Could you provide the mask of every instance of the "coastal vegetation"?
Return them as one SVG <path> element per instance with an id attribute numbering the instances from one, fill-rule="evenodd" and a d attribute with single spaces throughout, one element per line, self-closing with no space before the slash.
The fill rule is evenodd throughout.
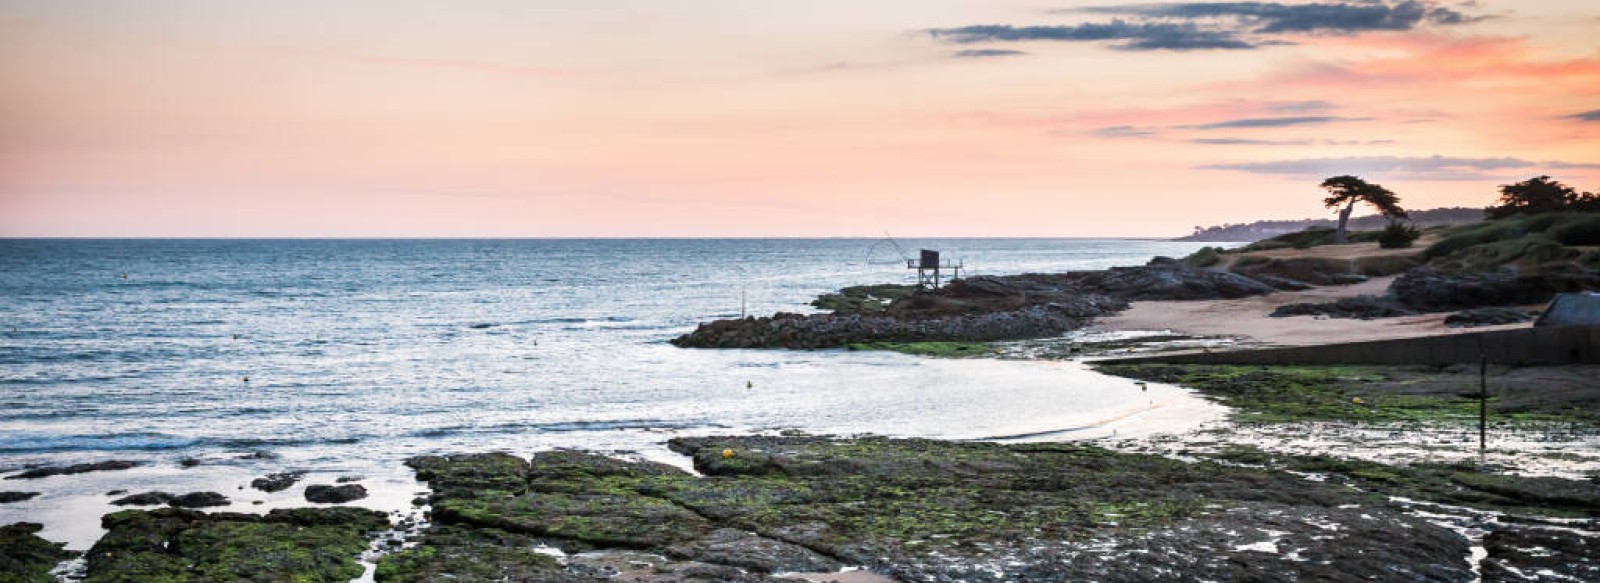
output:
<path id="1" fill-rule="evenodd" d="M 1177 241 L 1216 242 L 1254 242 L 1281 235 L 1299 232 L 1314 227 L 1332 229 L 1336 227 L 1336 221 L 1332 219 L 1299 219 L 1295 220 L 1259 220 L 1246 223 L 1230 223 L 1208 226 L 1195 226 L 1192 234 L 1173 239 Z M 1449 207 L 1423 210 L 1407 210 L 1407 221 L 1420 228 L 1477 222 L 1486 219 L 1483 208 Z M 1349 218 L 1347 228 L 1349 232 L 1368 231 L 1382 229 L 1393 220 L 1378 214 L 1372 214 Z"/>
<path id="2" fill-rule="evenodd" d="M 1521 215 L 1557 212 L 1600 212 L 1600 194 L 1586 192 L 1580 193 L 1573 188 L 1552 179 L 1547 174 L 1520 182 L 1500 187 L 1499 204 L 1486 210 L 1489 219 L 1498 219 Z"/>

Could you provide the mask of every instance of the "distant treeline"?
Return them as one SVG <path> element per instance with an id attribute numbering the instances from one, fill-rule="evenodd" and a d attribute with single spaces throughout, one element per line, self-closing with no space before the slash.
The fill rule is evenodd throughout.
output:
<path id="1" fill-rule="evenodd" d="M 1265 220 L 1241 224 L 1228 224 L 1206 227 L 1197 227 L 1192 235 L 1174 239 L 1180 241 L 1213 242 L 1252 242 L 1285 234 L 1302 231 L 1311 227 L 1323 227 L 1334 228 L 1338 221 L 1331 219 L 1302 219 L 1298 220 Z M 1481 208 L 1452 207 L 1408 212 L 1404 221 L 1421 227 L 1477 222 L 1485 219 L 1485 211 Z M 1353 231 L 1383 229 L 1390 220 L 1380 215 L 1369 215 L 1350 219 L 1348 228 Z"/>

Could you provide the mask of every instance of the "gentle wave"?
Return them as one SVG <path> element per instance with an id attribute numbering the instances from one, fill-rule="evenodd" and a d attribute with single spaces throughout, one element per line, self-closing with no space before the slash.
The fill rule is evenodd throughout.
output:
<path id="1" fill-rule="evenodd" d="M 551 433 L 594 432 L 629 430 L 681 431 L 695 429 L 726 429 L 730 426 L 716 423 L 687 421 L 674 421 L 658 419 L 631 419 L 627 420 L 549 422 L 545 423 L 505 423 L 485 425 L 465 425 L 431 428 L 411 432 L 407 436 L 431 438 L 468 434 L 488 434 L 530 432 Z"/>

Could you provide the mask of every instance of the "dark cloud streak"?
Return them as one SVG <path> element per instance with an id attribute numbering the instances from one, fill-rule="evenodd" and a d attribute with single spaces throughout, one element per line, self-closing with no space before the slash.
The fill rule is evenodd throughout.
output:
<path id="1" fill-rule="evenodd" d="M 1467 158 L 1436 156 L 1425 157 L 1366 156 L 1362 157 L 1301 159 L 1246 163 L 1202 165 L 1200 169 L 1239 171 L 1263 175 L 1290 176 L 1311 178 L 1336 174 L 1374 175 L 1415 180 L 1481 180 L 1491 178 L 1491 172 L 1528 169 L 1538 167 L 1559 168 L 1568 164 L 1560 162 L 1535 162 L 1511 157 L 1491 158 Z"/>
<path id="2" fill-rule="evenodd" d="M 1345 122 L 1370 121 L 1374 118 L 1359 118 L 1328 116 L 1302 116 L 1294 117 L 1251 118 L 1230 120 L 1194 126 L 1191 128 L 1202 130 L 1281 127 L 1307 125 L 1315 125 Z"/>
<path id="3" fill-rule="evenodd" d="M 1256 44 L 1241 39 L 1232 32 L 1202 28 L 1192 23 L 1133 23 L 1122 20 L 1114 20 L 1108 23 L 1090 23 L 1062 26 L 1037 26 L 981 25 L 944 29 L 932 29 L 927 32 L 936 39 L 963 44 L 987 42 L 1058 41 L 1121 41 L 1111 47 L 1124 50 L 1198 50 L 1215 49 L 1234 50 L 1255 48 Z"/>
<path id="4" fill-rule="evenodd" d="M 958 58 L 988 58 L 1012 56 L 1026 55 L 1027 53 L 1023 51 L 999 49 L 973 49 L 958 51 L 951 56 Z"/>
<path id="5" fill-rule="evenodd" d="M 1260 34 L 1325 33 L 1351 33 L 1373 31 L 1405 31 L 1426 24 L 1451 26 L 1482 20 L 1428 1 L 1406 0 L 1398 2 L 1343 2 L 1300 4 L 1285 4 L 1273 2 L 1205 2 L 1109 6 L 1085 8 L 1081 12 L 1163 19 L 1197 20 L 1202 19 L 1230 19 L 1238 29 Z"/>
<path id="6" fill-rule="evenodd" d="M 1205 2 L 1117 5 L 1063 10 L 1056 13 L 1114 15 L 1112 21 L 1046 26 L 1016 26 L 996 24 L 930 29 L 924 31 L 935 39 L 953 43 L 1053 41 L 1058 42 L 1109 42 L 1114 49 L 1136 51 L 1248 50 L 1271 45 L 1294 44 L 1282 37 L 1318 34 L 1351 34 L 1374 31 L 1404 31 L 1426 26 L 1455 26 L 1483 20 L 1430 0 L 1352 0 L 1305 4 L 1286 4 L 1274 2 Z"/>

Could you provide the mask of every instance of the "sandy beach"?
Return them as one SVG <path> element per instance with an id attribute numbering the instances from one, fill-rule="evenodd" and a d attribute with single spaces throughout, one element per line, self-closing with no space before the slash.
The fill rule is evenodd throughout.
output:
<path id="1" fill-rule="evenodd" d="M 1283 291 L 1267 295 L 1227 300 L 1171 301 L 1135 301 L 1131 308 L 1116 315 L 1101 318 L 1089 329 L 1102 332 L 1168 330 L 1190 335 L 1231 337 L 1249 344 L 1296 346 L 1394 339 L 1528 327 L 1526 323 L 1451 329 L 1444 322 L 1448 312 L 1368 320 L 1330 318 L 1318 316 L 1270 317 L 1274 309 L 1288 304 L 1332 302 L 1342 298 L 1383 295 L 1397 276 L 1385 276 L 1350 285 L 1318 287 L 1303 291 Z M 1409 249 L 1382 249 L 1375 243 L 1318 246 L 1308 249 L 1283 249 L 1252 252 L 1252 256 L 1273 259 L 1302 258 L 1357 260 L 1379 257 L 1401 257 L 1414 255 L 1438 238 L 1430 234 Z M 1525 306 L 1531 310 L 1543 306 Z"/>
<path id="2" fill-rule="evenodd" d="M 1355 285 L 1322 287 L 1298 292 L 1281 292 L 1268 295 L 1232 300 L 1174 301 L 1136 301 L 1131 308 L 1119 314 L 1099 319 L 1090 329 L 1103 332 L 1169 330 L 1195 336 L 1219 336 L 1236 338 L 1248 343 L 1293 346 L 1394 339 L 1528 327 L 1528 323 L 1462 328 L 1448 328 L 1443 320 L 1450 314 L 1438 313 L 1368 320 L 1325 318 L 1320 316 L 1270 317 L 1271 312 L 1279 306 L 1297 303 L 1330 302 L 1341 298 L 1365 295 L 1382 295 L 1394 277 L 1378 277 Z"/>

